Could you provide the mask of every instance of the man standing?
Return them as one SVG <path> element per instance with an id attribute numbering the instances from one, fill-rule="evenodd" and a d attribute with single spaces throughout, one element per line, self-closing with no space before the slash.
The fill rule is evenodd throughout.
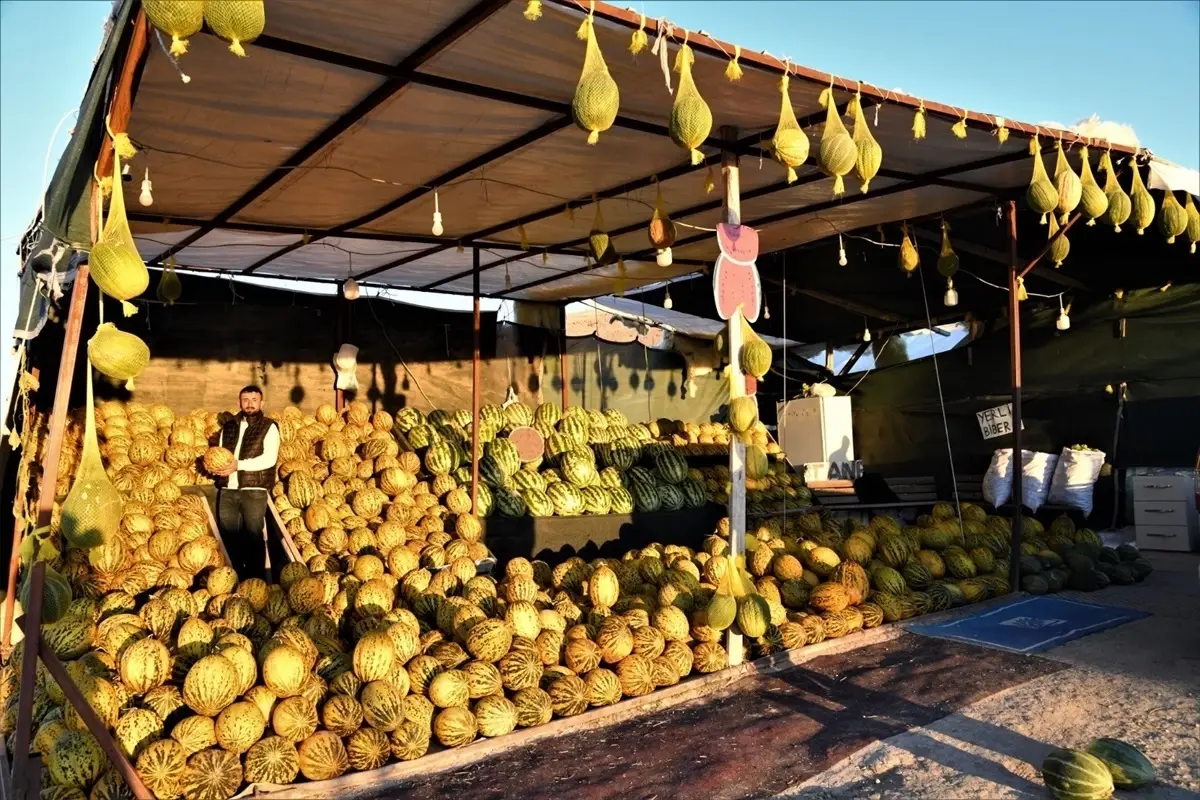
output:
<path id="1" fill-rule="evenodd" d="M 280 442 L 279 428 L 275 422 L 263 414 L 263 392 L 257 385 L 249 385 L 239 392 L 240 412 L 225 423 L 219 434 L 219 445 L 235 454 L 235 463 L 218 476 L 217 518 L 223 539 L 239 578 L 265 577 L 265 515 L 270 492 L 276 481 L 276 467 Z"/>

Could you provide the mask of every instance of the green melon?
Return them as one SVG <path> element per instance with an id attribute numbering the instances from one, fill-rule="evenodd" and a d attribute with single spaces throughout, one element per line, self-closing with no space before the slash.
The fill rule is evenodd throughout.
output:
<path id="1" fill-rule="evenodd" d="M 1063 748 L 1052 751 L 1042 763 L 1042 778 L 1056 800 L 1107 800 L 1114 792 L 1114 780 L 1108 766 L 1098 758 L 1084 751 Z"/>
<path id="2" fill-rule="evenodd" d="M 1153 766 L 1141 751 L 1129 744 L 1118 739 L 1108 738 L 1100 738 L 1091 742 L 1087 752 L 1104 763 L 1112 776 L 1113 784 L 1119 789 L 1138 789 L 1156 782 L 1156 774 Z"/>

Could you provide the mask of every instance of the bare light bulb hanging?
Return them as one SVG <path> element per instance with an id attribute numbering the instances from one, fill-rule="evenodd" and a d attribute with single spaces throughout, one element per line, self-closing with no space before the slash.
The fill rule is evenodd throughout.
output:
<path id="1" fill-rule="evenodd" d="M 769 307 L 764 304 L 763 309 L 763 317 L 766 321 L 770 319 L 770 314 Z"/>
<path id="2" fill-rule="evenodd" d="M 346 300 L 352 301 L 358 299 L 360 295 L 360 288 L 358 284 L 353 278 L 349 278 L 342 284 L 342 293 Z"/>
<path id="3" fill-rule="evenodd" d="M 666 290 L 663 306 L 666 309 L 673 309 L 673 300 L 670 294 L 669 287 Z"/>
<path id="4" fill-rule="evenodd" d="M 954 286 L 952 278 L 947 278 L 947 288 L 944 297 L 944 303 L 946 307 L 954 307 L 958 305 L 959 301 L 959 296 Z"/>
<path id="5" fill-rule="evenodd" d="M 1056 321 L 1056 329 L 1059 331 L 1065 331 L 1069 330 L 1071 324 L 1069 315 L 1065 307 L 1063 307 L 1061 294 L 1059 297 L 1060 313 Z"/>
<path id="6" fill-rule="evenodd" d="M 149 207 L 153 205 L 152 183 L 149 177 L 148 167 L 145 171 L 145 175 L 141 185 L 141 192 L 139 196 L 139 202 L 144 207 Z"/>
<path id="7" fill-rule="evenodd" d="M 508 267 L 506 264 L 505 270 L 505 274 L 504 287 L 505 291 L 510 291 L 512 288 L 512 282 Z"/>
<path id="8" fill-rule="evenodd" d="M 862 342 L 870 342 L 872 338 L 871 333 L 864 317 L 864 329 L 862 337 Z"/>
<path id="9" fill-rule="evenodd" d="M 668 247 L 656 251 L 656 262 L 659 267 L 668 267 L 672 265 L 673 261 L 672 249 Z"/>
<path id="10" fill-rule="evenodd" d="M 444 228 L 442 222 L 442 216 L 440 212 L 439 197 L 436 188 L 434 192 L 435 208 L 433 214 L 432 234 L 435 236 L 441 236 L 444 232 Z"/>
<path id="11" fill-rule="evenodd" d="M 839 265 L 843 267 L 847 266 L 848 262 L 842 235 L 839 233 Z"/>

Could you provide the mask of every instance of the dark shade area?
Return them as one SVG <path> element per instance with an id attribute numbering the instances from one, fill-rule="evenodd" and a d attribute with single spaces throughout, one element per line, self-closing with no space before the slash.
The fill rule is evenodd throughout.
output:
<path id="1" fill-rule="evenodd" d="M 810 778 L 870 743 L 931 723 L 962 707 L 1007 688 L 1065 669 L 1065 664 L 905 634 L 894 640 L 816 659 L 782 673 L 751 676 L 708 698 L 612 726 L 543 740 L 455 770 L 432 774 L 388 789 L 388 796 L 425 799 L 496 800 L 507 797 L 591 800 L 669 800 L 687 798 L 727 799 L 768 797 Z M 980 722 L 978 746 L 1009 739 L 1017 734 Z"/>

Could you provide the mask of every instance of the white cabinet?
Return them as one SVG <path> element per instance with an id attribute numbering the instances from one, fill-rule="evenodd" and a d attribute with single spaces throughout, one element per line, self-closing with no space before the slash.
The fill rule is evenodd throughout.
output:
<path id="1" fill-rule="evenodd" d="M 1196 471 L 1182 469 L 1132 468 L 1131 475 L 1133 517 L 1137 546 L 1142 549 L 1188 551 L 1197 549 L 1199 539 L 1196 491 Z"/>
<path id="2" fill-rule="evenodd" d="M 847 396 L 798 398 L 779 404 L 777 409 L 779 441 L 791 466 L 799 469 L 805 464 L 824 462 L 840 467 L 855 463 L 851 398 Z"/>

